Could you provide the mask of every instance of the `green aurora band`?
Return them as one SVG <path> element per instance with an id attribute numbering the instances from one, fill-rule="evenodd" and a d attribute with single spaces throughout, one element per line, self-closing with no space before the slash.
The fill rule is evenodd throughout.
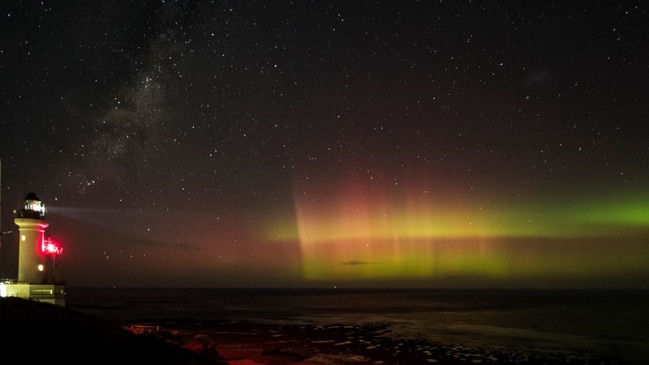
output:
<path id="1" fill-rule="evenodd" d="M 569 285 L 629 277 L 649 278 L 649 199 L 565 199 L 561 202 L 539 201 L 523 205 L 513 204 L 450 202 L 411 199 L 407 205 L 355 199 L 330 199 L 326 203 L 312 199 L 306 203 L 298 200 L 296 206 L 296 222 L 276 222 L 267 232 L 272 241 L 298 241 L 301 249 L 304 278 L 311 280 L 332 280 L 337 281 L 406 279 L 442 281 L 453 283 L 484 281 L 505 285 L 556 285 L 562 283 Z"/>

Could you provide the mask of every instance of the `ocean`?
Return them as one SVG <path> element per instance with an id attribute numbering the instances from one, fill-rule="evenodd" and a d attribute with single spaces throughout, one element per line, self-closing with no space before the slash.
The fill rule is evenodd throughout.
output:
<path id="1" fill-rule="evenodd" d="M 472 346 L 490 349 L 507 349 L 590 354 L 614 359 L 616 364 L 649 364 L 649 290 L 521 290 L 379 289 L 279 289 L 163 288 L 76 288 L 67 288 L 67 307 L 108 319 L 134 322 L 161 320 L 200 320 L 273 324 L 299 324 L 332 325 L 337 324 L 385 326 L 394 338 L 425 340 L 435 344 Z"/>

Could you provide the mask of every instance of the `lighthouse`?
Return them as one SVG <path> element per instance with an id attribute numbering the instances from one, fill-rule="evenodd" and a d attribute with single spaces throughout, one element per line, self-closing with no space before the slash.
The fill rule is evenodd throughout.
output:
<path id="1" fill-rule="evenodd" d="M 46 209 L 43 203 L 34 192 L 30 192 L 25 197 L 19 209 L 14 210 L 15 217 L 14 222 L 18 227 L 18 276 L 16 282 L 0 282 L 0 296 L 16 296 L 50 303 L 65 306 L 65 283 L 58 277 L 56 262 L 56 257 L 62 253 L 62 248 L 54 241 L 46 236 L 46 230 L 49 225 L 45 220 Z"/>
<path id="2" fill-rule="evenodd" d="M 48 266 L 46 268 L 45 231 L 49 224 L 44 220 L 45 210 L 45 206 L 35 193 L 31 192 L 25 196 L 23 207 L 16 211 L 16 217 L 13 222 L 19 227 L 19 250 L 18 283 L 42 284 L 46 283 Z"/>

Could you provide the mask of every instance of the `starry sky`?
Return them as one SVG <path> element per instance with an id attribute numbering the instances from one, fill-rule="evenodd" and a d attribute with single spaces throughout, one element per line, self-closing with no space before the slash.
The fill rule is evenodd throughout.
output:
<path id="1" fill-rule="evenodd" d="M 577 287 L 648 288 L 649 278 L 649 4 L 641 1 L 516 1 L 494 2 L 448 1 L 71 1 L 0 1 L 0 158 L 2 162 L 2 232 L 1 278 L 16 276 L 18 234 L 12 215 L 27 193 L 33 190 L 46 206 L 47 235 L 65 247 L 56 264 L 70 286 L 235 287 Z"/>

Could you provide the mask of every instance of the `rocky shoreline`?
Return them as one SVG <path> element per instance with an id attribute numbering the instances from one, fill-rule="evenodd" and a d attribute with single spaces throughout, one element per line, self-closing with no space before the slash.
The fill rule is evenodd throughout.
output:
<path id="1" fill-rule="evenodd" d="M 400 339 L 391 337 L 389 331 L 385 327 L 346 325 L 285 325 L 244 323 L 187 322 L 183 323 L 158 323 L 186 347 L 198 351 L 214 351 L 230 365 L 329 365 L 362 364 L 405 365 L 420 364 L 519 364 L 523 365 L 560 364 L 605 365 L 631 365 L 618 359 L 597 357 L 590 354 L 570 352 L 551 352 L 533 349 L 488 349 L 457 344 L 444 345 L 434 344 L 423 339 Z"/>

